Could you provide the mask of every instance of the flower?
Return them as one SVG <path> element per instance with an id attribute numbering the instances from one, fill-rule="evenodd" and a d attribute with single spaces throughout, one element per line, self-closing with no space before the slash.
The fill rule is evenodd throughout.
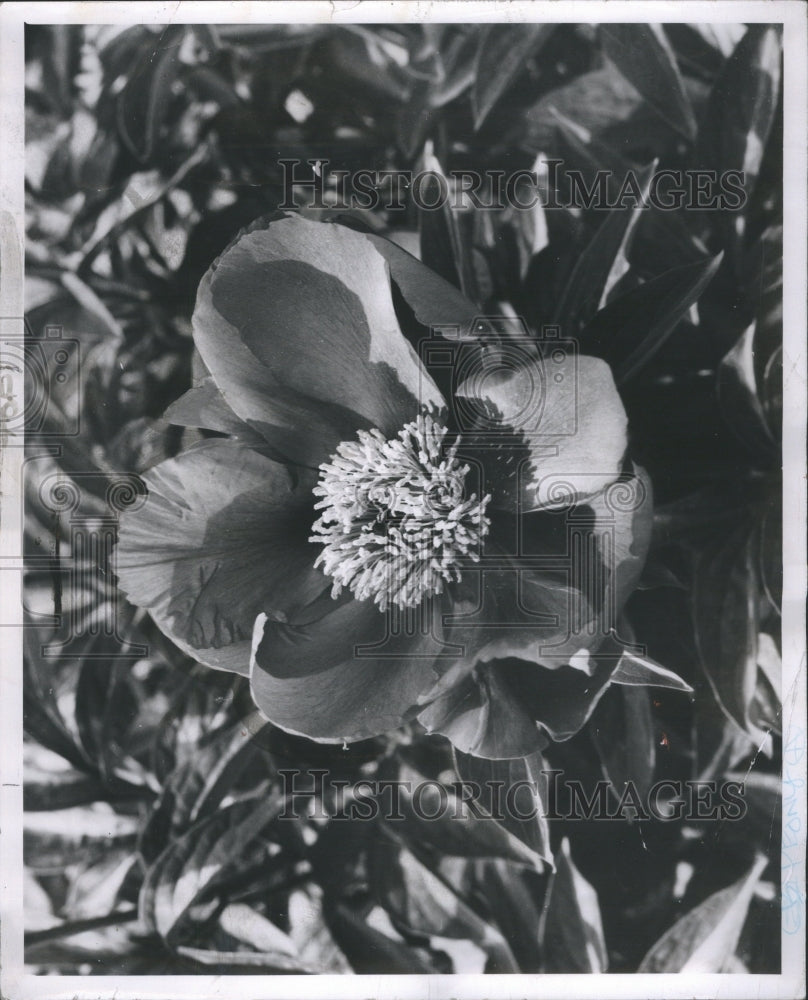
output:
<path id="1" fill-rule="evenodd" d="M 417 716 L 429 730 L 445 733 L 462 750 L 492 757 L 519 756 L 580 729 L 603 690 L 625 670 L 625 654 L 614 630 L 615 616 L 638 579 L 648 541 L 651 499 L 642 473 L 625 469 L 626 417 L 607 364 L 579 355 L 561 339 L 542 341 L 506 317 L 482 319 L 457 290 L 391 242 L 337 224 L 281 215 L 243 232 L 210 268 L 200 284 L 193 320 L 194 343 L 208 374 L 167 411 L 167 421 L 213 433 L 147 473 L 148 501 L 122 518 L 117 553 L 120 588 L 183 650 L 211 667 L 249 675 L 254 699 L 269 721 L 288 731 L 329 743 L 377 736 Z"/>

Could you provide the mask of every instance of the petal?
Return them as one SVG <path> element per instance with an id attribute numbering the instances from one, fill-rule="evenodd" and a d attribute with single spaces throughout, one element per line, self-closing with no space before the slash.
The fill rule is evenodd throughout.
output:
<path id="1" fill-rule="evenodd" d="M 461 333 L 469 332 L 475 319 L 479 317 L 479 310 L 452 284 L 441 277 L 412 255 L 394 243 L 377 235 L 367 234 L 367 238 L 383 256 L 389 265 L 391 277 L 412 310 L 419 323 L 428 328 L 458 326 Z"/>
<path id="2" fill-rule="evenodd" d="M 460 751 L 489 759 L 521 758 L 543 749 L 548 744 L 535 722 L 525 709 L 521 700 L 504 687 L 498 674 L 486 667 L 482 671 L 464 674 L 458 681 L 451 677 L 452 671 L 443 677 L 429 697 L 435 697 L 418 716 L 418 720 L 429 732 L 444 735 Z"/>
<path id="3" fill-rule="evenodd" d="M 651 482 L 642 469 L 636 467 L 633 475 L 627 474 L 585 504 L 570 507 L 567 511 L 530 513 L 518 520 L 518 536 L 508 544 L 502 526 L 517 528 L 517 519 L 492 518 L 491 536 L 479 565 L 466 570 L 455 591 L 456 603 L 453 616 L 447 621 L 447 639 L 464 647 L 464 655 L 472 662 L 518 658 L 550 668 L 578 662 L 578 652 L 597 649 L 616 627 L 618 614 L 639 580 L 650 543 L 653 515 Z"/>
<path id="4" fill-rule="evenodd" d="M 476 415 L 476 436 L 483 439 L 482 447 L 474 445 L 475 432 L 468 435 L 471 452 L 494 481 L 487 486 L 496 506 L 514 511 L 553 509 L 596 494 L 618 478 L 627 444 L 627 419 L 609 367 L 602 359 L 576 355 L 560 341 L 556 347 L 547 339 L 532 360 L 527 350 L 515 344 L 492 366 L 484 366 L 458 388 L 456 393 Z M 510 451 L 509 462 L 502 459 Z"/>
<path id="5" fill-rule="evenodd" d="M 429 731 L 443 734 L 461 751 L 489 759 L 499 759 L 521 757 L 546 748 L 547 740 L 544 734 L 557 741 L 569 739 L 586 723 L 608 685 L 617 659 L 616 655 L 605 655 L 596 659 L 591 677 L 569 665 L 550 670 L 518 659 L 499 660 L 479 666 L 474 672 L 465 674 L 457 684 L 443 693 L 418 716 Z"/>
<path id="6" fill-rule="evenodd" d="M 585 725 L 607 687 L 618 659 L 614 649 L 597 655 L 591 676 L 569 665 L 550 670 L 519 660 L 504 660 L 489 664 L 488 669 L 498 677 L 500 691 L 507 692 L 507 697 L 522 704 L 523 710 L 536 720 L 545 732 L 556 742 L 571 738 Z"/>
<path id="7" fill-rule="evenodd" d="M 396 619 L 380 612 L 373 602 L 349 600 L 325 615 L 291 633 L 278 631 L 276 624 L 263 615 L 256 620 L 251 685 L 255 702 L 272 723 L 287 731 L 323 742 L 352 741 L 376 736 L 396 728 L 415 715 L 422 694 L 433 686 L 438 677 L 433 666 L 439 654 L 446 651 L 437 635 L 440 618 L 440 603 L 433 602 L 431 626 L 426 629 L 399 628 Z"/>
<path id="8" fill-rule="evenodd" d="M 204 429 L 226 434 L 237 437 L 246 443 L 261 446 L 265 441 L 248 424 L 241 420 L 227 404 L 212 378 L 208 376 L 185 393 L 169 406 L 162 418 L 167 422 L 174 425 Z"/>
<path id="9" fill-rule="evenodd" d="M 335 224 L 316 223 L 297 217 L 285 217 L 245 232 L 214 264 L 200 285 L 193 322 L 196 346 L 229 406 L 293 461 L 316 466 L 333 454 L 339 442 L 355 437 L 357 429 L 376 427 L 390 438 L 416 416 L 421 406 L 442 408 L 442 398 L 397 325 L 386 262 L 365 236 Z"/>
<path id="10" fill-rule="evenodd" d="M 312 517 L 311 482 L 301 480 L 295 489 L 289 469 L 237 442 L 214 439 L 157 466 L 145 477 L 150 493 L 142 508 L 122 515 L 116 554 L 120 587 L 133 603 L 149 610 L 160 628 L 185 651 L 211 666 L 247 672 L 254 617 L 263 610 L 284 616 L 311 602 L 329 583 L 313 566 L 315 550 L 307 541 Z"/>

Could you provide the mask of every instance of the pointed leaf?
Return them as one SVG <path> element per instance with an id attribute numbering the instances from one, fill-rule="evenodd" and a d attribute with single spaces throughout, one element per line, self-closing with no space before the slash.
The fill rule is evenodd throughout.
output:
<path id="1" fill-rule="evenodd" d="M 545 955 L 545 973 L 604 973 L 608 966 L 608 954 L 604 938 L 599 903 L 595 890 L 584 878 L 573 863 L 569 842 L 565 837 L 556 856 L 557 869 L 550 886 L 548 903 L 543 917 L 543 943 Z"/>
<path id="2" fill-rule="evenodd" d="M 474 73 L 474 87 L 472 93 L 476 131 L 480 128 L 497 102 L 503 95 L 522 69 L 528 57 L 546 43 L 555 28 L 554 24 L 524 24 L 493 24 L 485 27 L 480 36 Z"/>
<path id="3" fill-rule="evenodd" d="M 557 307 L 555 320 L 565 332 L 565 336 L 576 336 L 580 327 L 591 319 L 616 281 L 628 270 L 627 253 L 632 235 L 643 210 L 641 202 L 630 208 L 614 209 L 603 222 L 590 243 L 579 257 Z M 637 179 L 642 193 L 642 202 L 646 198 L 658 161 L 654 160 Z"/>
<path id="4" fill-rule="evenodd" d="M 143 830 L 139 850 L 146 861 L 150 861 L 160 853 L 165 845 L 199 819 L 210 814 L 229 792 L 234 782 L 255 756 L 257 747 L 253 737 L 260 724 L 255 713 L 251 718 L 219 731 L 208 742 L 201 742 L 195 755 L 170 774 L 155 808 Z"/>
<path id="5" fill-rule="evenodd" d="M 553 866 L 553 861 L 547 815 L 547 784 L 543 771 L 543 760 L 538 752 L 527 757 L 505 760 L 484 759 L 455 751 L 456 768 L 461 780 L 473 783 L 480 788 L 479 807 L 528 847 L 538 864 Z M 501 790 L 502 801 L 496 801 L 498 786 Z M 508 799 L 509 791 L 512 801 Z"/>
<path id="6" fill-rule="evenodd" d="M 634 784 L 642 795 L 647 794 L 653 780 L 656 756 L 656 738 L 648 690 L 634 686 L 619 686 L 609 689 L 599 703 L 590 721 L 589 730 L 602 764 L 604 773 L 611 785 L 611 790 L 619 799 L 629 782 Z"/>
<path id="7" fill-rule="evenodd" d="M 754 323 L 746 329 L 735 345 L 723 358 L 718 369 L 717 390 L 722 411 L 730 427 L 744 443 L 767 456 L 777 452 L 777 446 L 769 426 L 761 401 L 756 381 L 754 347 L 756 327 Z"/>
<path id="8" fill-rule="evenodd" d="M 246 951 L 226 952 L 181 945 L 176 948 L 177 953 L 207 967 L 216 967 L 217 974 L 237 974 L 241 972 L 255 973 L 255 971 L 316 974 L 326 971 L 315 966 L 308 965 L 297 958 L 280 951 L 272 952 L 254 952 Z"/>
<path id="9" fill-rule="evenodd" d="M 651 686 L 669 688 L 692 694 L 693 688 L 677 674 L 660 665 L 647 656 L 628 651 L 624 651 L 620 658 L 617 668 L 611 678 L 613 683 L 625 685 Z"/>
<path id="10" fill-rule="evenodd" d="M 756 572 L 755 536 L 743 522 L 729 533 L 702 551 L 696 566 L 692 595 L 696 642 L 703 668 L 718 701 L 730 718 L 752 736 L 760 735 L 750 718 L 749 712 L 757 680 L 757 655 L 759 600 Z"/>
<path id="11" fill-rule="evenodd" d="M 247 850 L 266 827 L 280 812 L 283 802 L 278 796 L 267 799 L 239 801 L 191 827 L 183 836 L 170 843 L 148 871 L 141 891 L 139 904 L 141 918 L 149 929 L 161 935 L 170 945 L 177 944 L 187 929 L 192 907 L 202 896 L 222 887 L 244 861 Z"/>
<path id="12" fill-rule="evenodd" d="M 495 928 L 486 922 L 442 880 L 421 862 L 406 847 L 401 847 L 389 836 L 376 841 L 374 856 L 374 881 L 380 898 L 393 921 L 403 932 L 469 940 L 483 949 L 498 972 L 519 972 L 518 966 L 504 938 Z"/>
<path id="13" fill-rule="evenodd" d="M 473 301 L 479 301 L 479 293 L 473 265 L 471 240 L 468 223 L 472 221 L 471 215 L 462 215 L 453 207 L 449 182 L 438 159 L 428 149 L 423 160 L 424 177 L 430 172 L 432 177 L 422 185 L 421 198 L 425 205 L 439 205 L 435 209 L 425 208 L 419 209 L 419 224 L 421 257 L 424 263 L 447 281 L 457 286 L 466 297 Z"/>
<path id="14" fill-rule="evenodd" d="M 675 972 L 704 973 L 718 973 L 729 971 L 738 941 L 756 885 L 768 862 L 763 856 L 757 858 L 747 875 L 733 885 L 710 896 L 671 927 L 646 954 L 637 971 L 641 973 L 666 973 Z"/>
<path id="15" fill-rule="evenodd" d="M 604 358 L 612 364 L 618 384 L 625 383 L 646 365 L 661 347 L 716 274 L 722 259 L 722 254 L 705 261 L 677 267 L 645 283 L 638 288 L 612 301 L 596 315 L 582 335 L 582 350 Z"/>
<path id="16" fill-rule="evenodd" d="M 417 789 L 418 800 L 414 809 L 413 795 L 405 790 L 398 799 L 405 820 L 398 820 L 393 824 L 396 834 L 402 837 L 418 853 L 418 847 L 427 846 L 445 855 L 470 858 L 504 859 L 517 864 L 543 868 L 533 849 L 499 823 L 481 814 L 474 802 L 470 805 L 461 797 L 447 791 L 444 797 L 434 783 L 427 783 L 422 776 L 416 775 L 412 786 Z"/>
<path id="17" fill-rule="evenodd" d="M 751 24 L 725 65 L 714 85 L 699 135 L 699 145 L 704 167 L 718 170 L 737 170 L 742 172 L 747 197 L 751 194 L 760 169 L 764 151 L 772 126 L 777 106 L 781 72 L 780 27 L 771 25 Z"/>
<path id="18" fill-rule="evenodd" d="M 143 162 L 150 160 L 168 107 L 170 90 L 180 68 L 179 49 L 186 30 L 184 26 L 169 25 L 160 36 L 150 39 L 117 100 L 117 122 L 121 137 L 134 155 Z"/>
<path id="19" fill-rule="evenodd" d="M 696 121 L 677 66 L 675 56 L 659 24 L 610 24 L 601 26 L 604 52 L 658 114 L 686 138 L 692 140 L 696 134 Z"/>

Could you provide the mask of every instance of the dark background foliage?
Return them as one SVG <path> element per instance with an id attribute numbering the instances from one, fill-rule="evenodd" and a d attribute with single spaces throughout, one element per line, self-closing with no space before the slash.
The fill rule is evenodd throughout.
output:
<path id="1" fill-rule="evenodd" d="M 678 971 L 706 939 L 706 966 L 717 971 L 779 970 L 780 536 L 782 109 L 779 33 L 772 26 L 406 25 L 316 26 L 28 27 L 26 50 L 27 320 L 32 339 L 54 326 L 79 343 L 80 365 L 52 391 L 41 423 L 30 436 L 27 491 L 26 852 L 27 961 L 38 971 L 97 973 Z M 649 471 L 656 499 L 653 546 L 642 581 L 626 607 L 624 625 L 659 663 L 686 678 L 696 693 L 614 687 L 576 738 L 550 747 L 544 760 L 490 764 L 491 776 L 523 777 L 548 764 L 591 786 L 605 775 L 619 791 L 627 778 L 647 787 L 655 778 L 744 781 L 748 813 L 742 821 L 537 822 L 508 829 L 469 816 L 460 836 L 452 823 L 426 823 L 409 807 L 400 821 L 328 821 L 315 797 L 303 819 L 284 820 L 283 767 L 322 768 L 352 784 L 364 778 L 432 778 L 448 787 L 481 768 L 417 728 L 344 749 L 322 747 L 259 724 L 243 680 L 202 668 L 172 646 L 143 613 L 117 602 L 118 636 L 95 626 L 118 600 L 97 574 L 76 572 L 69 519 L 47 507 L 37 487 L 59 469 L 80 484 L 82 516 L 104 518 L 106 485 L 116 471 L 141 472 L 180 448 L 187 433 L 159 421 L 165 406 L 192 383 L 190 316 L 200 276 L 240 229 L 284 198 L 280 159 L 329 160 L 329 169 L 531 170 L 541 153 L 583 173 L 681 169 L 744 170 L 747 200 L 743 211 L 576 210 L 419 213 L 411 201 L 403 211 L 354 212 L 351 224 L 396 237 L 490 312 L 506 301 L 535 328 L 553 321 L 613 366 L 631 426 L 631 457 Z"/>

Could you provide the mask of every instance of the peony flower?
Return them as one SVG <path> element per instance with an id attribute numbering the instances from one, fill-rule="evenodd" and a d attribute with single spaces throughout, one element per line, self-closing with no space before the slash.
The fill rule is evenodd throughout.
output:
<path id="1" fill-rule="evenodd" d="M 637 581 L 648 542 L 651 497 L 640 473 L 624 469 L 627 420 L 607 364 L 531 334 L 508 318 L 482 319 L 457 290 L 391 242 L 339 225 L 283 215 L 243 232 L 208 270 L 199 288 L 193 320 L 194 342 L 208 375 L 168 409 L 167 421 L 209 432 L 200 442 L 148 472 L 146 505 L 122 518 L 116 558 L 121 588 L 182 650 L 208 666 L 249 676 L 254 700 L 268 720 L 285 730 L 329 743 L 374 737 L 417 717 L 429 730 L 444 733 L 462 750 L 490 757 L 520 756 L 580 729 L 606 685 L 626 674 L 626 655 L 614 630 L 618 610 Z"/>

